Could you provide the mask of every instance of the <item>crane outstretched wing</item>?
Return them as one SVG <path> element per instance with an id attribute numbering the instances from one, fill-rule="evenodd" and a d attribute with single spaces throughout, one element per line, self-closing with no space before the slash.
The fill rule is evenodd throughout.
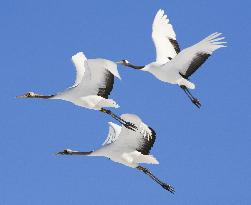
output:
<path id="1" fill-rule="evenodd" d="M 181 68 L 180 73 L 184 78 L 188 78 L 203 64 L 214 51 L 222 47 L 227 47 L 223 44 L 227 42 L 225 42 L 220 41 L 224 39 L 224 37 L 218 37 L 222 34 L 217 32 L 210 35 L 202 40 L 196 44 L 181 51 L 175 59 L 176 67 Z"/>
<path id="2" fill-rule="evenodd" d="M 132 150 L 136 150 L 140 152 L 145 155 L 149 154 L 150 151 L 154 143 L 156 138 L 156 134 L 154 130 L 145 124 L 137 115 L 131 114 L 124 114 L 120 117 L 124 120 L 132 123 L 138 127 L 138 129 L 134 131 L 123 126 L 122 127 L 121 132 L 117 140 L 116 141 L 117 145 L 121 147 L 126 149 L 131 148 Z"/>
<path id="3" fill-rule="evenodd" d="M 79 86 L 81 88 L 79 89 L 84 89 L 88 88 L 88 95 L 98 95 L 102 97 L 107 99 L 111 92 L 113 88 L 114 80 L 114 76 L 120 78 L 117 68 L 117 64 L 109 60 L 103 59 L 88 59 L 86 62 L 86 66 L 90 71 L 90 77 L 86 79 L 84 77 Z"/>
<path id="4" fill-rule="evenodd" d="M 156 51 L 156 62 L 163 64 L 168 62 L 177 55 L 180 51 L 179 45 L 178 44 L 176 40 L 176 35 L 173 29 L 173 27 L 169 22 L 169 20 L 165 14 L 163 10 L 159 10 L 156 15 L 153 22 L 152 27 L 152 38 L 155 45 Z"/>
<path id="5" fill-rule="evenodd" d="M 72 60 L 76 68 L 77 73 L 75 82 L 74 85 L 70 88 L 74 88 L 76 95 L 80 96 L 97 95 L 107 99 L 111 92 L 113 88 L 114 80 L 114 76 L 119 77 L 117 78 L 121 79 L 117 69 L 117 64 L 111 61 L 104 59 L 86 59 L 86 58 L 82 52 L 78 53 L 72 57 Z"/>

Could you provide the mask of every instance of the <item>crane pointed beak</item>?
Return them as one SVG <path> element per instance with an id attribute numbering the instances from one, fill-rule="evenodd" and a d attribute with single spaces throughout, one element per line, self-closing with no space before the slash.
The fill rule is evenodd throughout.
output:
<path id="1" fill-rule="evenodd" d="M 24 95 L 18 95 L 20 96 L 16 96 L 16 98 L 26 98 L 28 96 Z"/>
<path id="2" fill-rule="evenodd" d="M 64 155 L 65 153 L 66 152 L 63 151 L 55 153 L 55 155 Z"/>
<path id="3" fill-rule="evenodd" d="M 118 64 L 122 64 L 125 63 L 121 60 L 122 61 L 117 61 L 114 63 Z"/>

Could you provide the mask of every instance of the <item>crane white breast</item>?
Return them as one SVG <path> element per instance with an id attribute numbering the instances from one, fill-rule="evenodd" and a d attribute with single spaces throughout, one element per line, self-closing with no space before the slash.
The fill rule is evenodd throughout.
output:
<path id="1" fill-rule="evenodd" d="M 154 75 L 156 78 L 164 82 L 167 82 L 172 84 L 176 84 L 177 82 L 181 77 L 177 71 L 178 70 L 174 69 L 175 65 L 171 61 L 165 64 L 161 65 L 150 64 L 146 66 L 145 71 L 147 71 Z"/>

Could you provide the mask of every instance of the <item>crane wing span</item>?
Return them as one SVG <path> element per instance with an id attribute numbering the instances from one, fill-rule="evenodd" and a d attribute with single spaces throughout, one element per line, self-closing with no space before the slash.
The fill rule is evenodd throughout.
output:
<path id="1" fill-rule="evenodd" d="M 108 135 L 106 139 L 103 143 L 102 145 L 104 145 L 102 146 L 110 144 L 117 140 L 120 134 L 121 130 L 122 127 L 114 123 L 110 122 L 107 124 L 111 125 L 109 126 L 109 130 Z"/>
<path id="2" fill-rule="evenodd" d="M 120 78 L 120 76 L 117 69 L 117 64 L 111 61 L 104 59 L 89 59 L 85 61 L 85 67 L 88 72 L 83 76 L 81 81 L 79 85 L 77 86 L 78 92 L 82 93 L 85 95 L 98 95 L 102 97 L 107 99 L 109 95 L 113 88 L 114 80 L 114 76 Z"/>
<path id="3" fill-rule="evenodd" d="M 155 131 L 144 123 L 142 121 L 137 115 L 129 114 L 124 114 L 120 117 L 124 120 L 132 123 L 138 127 L 138 130 L 134 131 L 122 126 L 121 132 L 116 142 L 118 146 L 123 148 L 126 149 L 131 148 L 132 150 L 136 150 L 140 152 L 145 155 L 149 154 L 150 151 L 154 143 L 156 138 L 156 134 Z M 151 136 L 149 137 L 145 137 L 145 132 L 147 132 L 148 136 Z"/>
<path id="4" fill-rule="evenodd" d="M 152 27 L 152 38 L 155 45 L 156 51 L 156 62 L 162 64 L 169 62 L 169 61 L 177 55 L 180 51 L 179 45 L 178 44 L 176 40 L 176 35 L 173 29 L 173 27 L 169 22 L 169 20 L 165 14 L 163 10 L 159 10 L 156 15 L 153 22 Z"/>
<path id="5" fill-rule="evenodd" d="M 86 67 L 85 63 L 87 59 L 85 55 L 84 56 L 83 52 L 79 52 L 73 56 L 72 57 L 72 61 L 75 66 L 76 70 L 76 77 L 75 82 L 72 87 L 74 87 L 81 83 L 83 77 L 86 73 L 85 74 L 86 68 Z"/>
<path id="6" fill-rule="evenodd" d="M 196 44 L 183 50 L 178 55 L 174 60 L 176 65 L 175 67 L 182 68 L 180 71 L 181 75 L 185 78 L 189 78 L 208 58 L 214 51 L 222 47 L 227 47 L 223 44 L 227 43 L 220 41 L 224 39 L 224 37 L 218 37 L 222 34 L 217 32 L 210 35 L 202 40 Z"/>

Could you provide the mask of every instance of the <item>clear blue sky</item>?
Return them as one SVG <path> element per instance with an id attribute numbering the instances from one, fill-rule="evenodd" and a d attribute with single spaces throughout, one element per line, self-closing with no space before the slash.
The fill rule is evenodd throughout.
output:
<path id="1" fill-rule="evenodd" d="M 199 0 L 189 1 L 94 1 L 75 0 L 71 1 L 16 1 L 1 1 L 0 14 L 1 97 L 0 138 L 0 201 L 1 205 L 109 204 L 170 204 L 174 205 L 191 204 L 249 205 L 251 200 L 251 178 L 250 89 L 251 84 L 250 39 L 251 34 L 250 23 L 250 1 L 203 1 Z M 75 75 L 70 56 L 82 50 L 88 58 L 102 57 L 113 60 L 128 59 L 137 64 L 145 64 L 155 59 L 155 52 L 151 37 L 151 26 L 153 18 L 159 7 L 166 11 L 175 29 L 180 46 L 184 48 L 197 42 L 215 31 L 222 32 L 228 41 L 228 47 L 218 50 L 191 79 L 198 86 L 193 93 L 200 99 L 203 105 L 200 110 L 193 106 L 181 90 L 176 86 L 167 85 L 158 81 L 150 74 L 118 67 L 123 81 L 117 81 L 111 96 L 122 106 L 115 113 L 135 113 L 156 130 L 158 137 L 152 152 L 160 162 L 159 166 L 147 165 L 157 176 L 173 185 L 177 191 L 175 195 L 166 192 L 146 176 L 136 170 L 112 162 L 104 158 L 58 157 L 53 154 L 65 148 L 81 150 L 91 150 L 100 146 L 107 134 L 108 129 L 107 124 L 111 119 L 101 113 L 84 109 L 62 101 L 26 100 L 18 100 L 14 97 L 27 91 L 34 91 L 45 94 L 49 94 L 62 90 L 73 83 Z"/>

